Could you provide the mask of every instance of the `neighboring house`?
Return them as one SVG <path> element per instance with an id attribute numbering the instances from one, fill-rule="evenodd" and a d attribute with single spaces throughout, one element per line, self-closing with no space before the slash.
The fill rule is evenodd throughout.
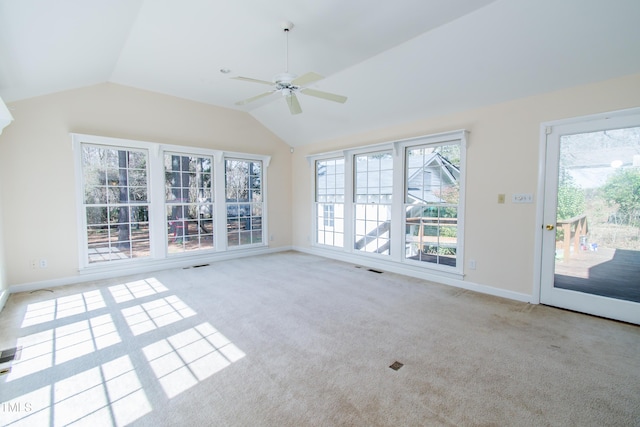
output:
<path id="1" fill-rule="evenodd" d="M 430 156 L 420 160 L 422 164 L 407 180 L 408 186 L 408 197 L 407 204 L 420 204 L 445 203 L 441 196 L 443 195 L 442 190 L 456 186 L 460 176 L 460 171 L 458 167 L 453 164 L 439 153 L 433 152 Z M 409 164 L 410 169 L 416 166 Z"/>

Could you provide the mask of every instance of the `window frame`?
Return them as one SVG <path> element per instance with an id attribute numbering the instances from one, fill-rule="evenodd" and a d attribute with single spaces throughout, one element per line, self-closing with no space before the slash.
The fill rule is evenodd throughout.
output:
<path id="1" fill-rule="evenodd" d="M 316 245 L 329 249 L 337 249 L 341 250 L 345 248 L 346 238 L 347 219 L 345 210 L 347 203 L 347 166 L 344 160 L 344 154 L 332 153 L 326 156 L 315 158 L 313 161 L 314 177 L 312 181 L 312 192 L 313 196 L 312 207 L 313 238 L 312 245 Z M 344 185 L 342 196 L 343 202 L 333 202 L 333 223 L 330 227 L 335 228 L 335 205 L 342 205 L 343 218 L 342 219 L 342 232 L 333 231 L 333 238 L 335 243 L 336 234 L 342 234 L 342 245 L 330 244 L 319 242 L 320 225 L 318 216 L 319 206 L 322 205 L 324 214 L 324 207 L 329 206 L 328 202 L 322 202 L 318 201 L 318 188 L 317 184 L 318 170 L 318 162 L 343 160 L 343 170 L 342 172 Z M 327 228 L 326 218 L 322 218 L 325 222 L 322 226 Z"/>
<path id="2" fill-rule="evenodd" d="M 169 259 L 174 260 L 222 257 L 232 251 L 265 248 L 269 247 L 268 232 L 268 172 L 271 156 L 202 148 L 184 145 L 162 144 L 153 142 L 74 133 L 71 133 L 75 175 L 75 195 L 77 226 L 78 258 L 78 269 L 79 273 L 90 272 L 106 272 L 116 269 L 129 269 L 137 266 L 154 265 L 165 265 Z M 149 234 L 150 248 L 148 257 L 93 263 L 88 263 L 88 250 L 87 227 L 84 199 L 84 183 L 82 163 L 82 148 L 84 144 L 127 150 L 142 150 L 148 152 L 147 169 L 149 217 Z M 213 158 L 213 201 L 214 247 L 200 250 L 169 254 L 167 246 L 168 231 L 166 214 L 164 153 L 188 156 L 209 156 Z M 263 202 L 262 223 L 263 243 L 246 246 L 227 247 L 226 231 L 223 238 L 216 230 L 226 230 L 226 203 L 219 203 L 225 196 L 224 176 L 225 162 L 228 158 L 262 162 L 262 194 Z"/>
<path id="3" fill-rule="evenodd" d="M 208 248 L 200 248 L 196 250 L 184 250 L 185 244 L 183 240 L 182 243 L 183 250 L 172 252 L 168 244 L 172 239 L 170 227 L 175 227 L 173 238 L 175 244 L 177 236 L 177 229 L 181 229 L 182 234 L 191 222 L 196 222 L 197 226 L 197 233 L 191 236 L 198 236 L 199 242 L 203 235 L 200 231 L 201 221 L 200 217 L 196 219 L 187 221 L 183 219 L 167 219 L 166 212 L 169 207 L 173 208 L 188 205 L 197 205 L 198 212 L 200 209 L 201 202 L 176 202 L 166 199 L 166 186 L 164 193 L 165 222 L 167 222 L 167 232 L 165 236 L 165 247 L 167 257 L 175 257 L 184 254 L 198 254 L 216 251 L 217 240 L 220 236 L 214 231 L 218 229 L 215 226 L 215 216 L 217 212 L 215 191 L 216 179 L 216 159 L 212 153 L 206 154 L 201 152 L 197 153 L 187 149 L 171 150 L 168 147 L 161 150 L 161 158 L 163 165 L 163 174 L 167 173 L 165 162 L 165 156 L 196 157 L 207 158 L 211 158 L 211 172 L 209 172 L 211 181 L 209 189 L 211 193 L 211 201 L 206 204 L 211 206 L 211 224 L 212 230 L 211 235 L 212 241 L 212 247 Z"/>
<path id="4" fill-rule="evenodd" d="M 83 229 L 85 256 L 85 261 L 87 265 L 94 265 L 107 264 L 120 261 L 125 262 L 137 259 L 148 259 L 151 255 L 149 245 L 149 255 L 138 258 L 127 256 L 119 260 L 113 259 L 95 262 L 91 261 L 92 255 L 89 240 L 90 228 L 99 225 L 102 227 L 106 226 L 109 231 L 107 238 L 107 243 L 109 250 L 109 258 L 111 258 L 112 250 L 111 252 L 112 243 L 110 235 L 112 223 L 107 216 L 107 223 L 93 224 L 88 223 L 87 218 L 89 209 L 96 208 L 100 209 L 105 208 L 108 216 L 111 209 L 120 209 L 124 208 L 128 210 L 138 207 L 147 207 L 147 217 L 151 205 L 149 154 L 148 150 L 143 148 L 138 147 L 110 146 L 102 144 L 90 143 L 83 143 L 79 150 L 78 161 L 80 165 L 79 175 L 81 183 L 77 201 L 79 208 L 79 212 L 84 223 Z M 85 147 L 99 149 L 116 151 L 118 152 L 123 151 L 129 153 L 141 153 L 145 156 L 146 188 L 147 197 L 145 201 L 134 201 L 128 200 L 124 203 L 119 200 L 115 202 L 110 201 L 109 192 L 109 185 L 105 182 L 104 186 L 107 190 L 105 194 L 105 201 L 101 203 L 87 203 L 85 197 L 85 170 L 83 166 L 83 153 Z M 127 233 L 131 239 L 126 241 L 131 245 L 134 241 L 131 237 L 131 228 L 132 224 L 130 210 L 127 214 Z M 125 169 L 127 172 L 127 182 L 131 169 L 128 165 Z M 149 236 L 145 241 L 150 242 L 150 237 L 151 233 L 148 229 Z M 122 169 L 119 164 L 117 168 L 119 172 Z M 127 184 L 127 193 L 131 188 Z M 133 252 L 133 248 L 129 247 L 129 251 Z"/>
<path id="5" fill-rule="evenodd" d="M 224 193 L 222 200 L 224 205 L 224 213 L 223 217 L 224 221 L 224 244 L 227 251 L 243 250 L 243 249 L 267 246 L 268 242 L 266 226 L 266 172 L 266 165 L 263 159 L 250 158 L 243 156 L 228 155 L 223 158 L 221 162 L 221 172 L 224 176 L 223 180 L 220 184 Z M 230 246 L 228 243 L 229 236 L 228 225 L 229 225 L 228 208 L 228 203 L 234 203 L 238 205 L 243 204 L 249 204 L 252 212 L 254 202 L 249 201 L 245 202 L 227 202 L 227 182 L 226 177 L 227 161 L 254 162 L 261 162 L 260 179 L 260 190 L 262 199 L 261 203 L 262 207 L 261 224 L 261 241 L 256 243 L 240 244 Z M 253 215 L 249 215 L 250 221 Z M 250 228 L 250 233 L 254 232 Z"/>
<path id="6" fill-rule="evenodd" d="M 392 146 L 384 148 L 380 147 L 376 147 L 372 150 L 365 150 L 350 153 L 350 160 L 352 163 L 352 175 L 351 179 L 352 191 L 352 196 L 350 202 L 352 206 L 352 212 L 350 219 L 353 226 L 353 232 L 349 238 L 353 252 L 359 254 L 366 256 L 385 258 L 392 258 L 395 254 L 396 250 L 392 236 L 395 234 L 392 226 L 394 218 L 393 213 L 393 209 L 396 198 L 393 186 L 397 180 L 396 173 L 396 157 Z M 364 156 L 373 156 L 378 154 L 390 154 L 392 163 L 391 172 L 392 183 L 391 192 L 391 201 L 387 203 L 377 202 L 359 202 L 358 200 L 357 174 L 358 174 L 356 158 Z M 389 212 L 390 216 L 388 247 L 387 253 L 372 252 L 356 248 L 358 241 L 357 226 L 358 220 L 357 216 L 358 206 L 365 206 L 365 211 L 369 207 L 375 207 L 386 206 Z M 367 185 L 369 180 L 369 171 L 367 168 Z M 377 194 L 378 197 L 382 197 L 382 194 Z M 381 176 L 378 183 L 381 184 Z M 380 214 L 378 210 L 376 217 Z M 369 193 L 365 194 L 368 198 Z M 380 190 L 383 187 L 379 185 Z M 367 221 L 365 216 L 365 225 Z M 361 236 L 364 239 L 366 235 Z M 381 168 L 378 172 L 382 171 Z"/>
<path id="7" fill-rule="evenodd" d="M 401 247 L 402 255 L 402 261 L 404 264 L 418 267 L 433 271 L 446 272 L 450 272 L 462 276 L 464 269 L 464 251 L 465 235 L 464 231 L 465 217 L 466 183 L 466 162 L 467 140 L 468 132 L 465 130 L 459 130 L 404 140 L 396 143 L 398 155 L 402 157 L 402 190 L 400 203 L 402 207 L 402 228 L 404 231 L 405 213 L 404 208 L 407 189 L 407 180 L 408 166 L 406 163 L 406 151 L 411 148 L 432 147 L 459 144 L 460 148 L 460 164 L 459 189 L 457 213 L 457 228 L 456 263 L 455 267 L 432 263 L 407 259 L 405 256 L 405 231 L 402 232 L 402 238 L 400 242 L 396 242 Z"/>
<path id="8" fill-rule="evenodd" d="M 458 202 L 455 208 L 457 210 L 456 223 L 456 264 L 453 269 L 461 271 L 460 266 L 461 262 L 458 255 L 462 253 L 461 245 L 462 243 L 461 238 L 464 234 L 460 232 L 463 227 L 464 221 L 464 216 L 463 211 L 460 206 L 463 201 L 464 187 L 463 163 L 464 151 L 462 143 L 454 141 L 448 141 L 432 142 L 424 144 L 412 144 L 403 146 L 404 167 L 403 194 L 403 210 L 406 214 L 406 209 L 409 204 L 407 200 L 409 191 L 409 167 L 407 159 L 409 150 L 414 149 L 436 148 L 446 146 L 458 145 L 460 150 L 459 185 Z M 406 257 L 406 231 L 403 235 L 403 251 L 404 263 L 420 265 L 427 263 L 434 268 L 439 268 L 445 264 L 438 263 L 430 263 L 426 261 L 418 260 L 413 260 Z M 449 207 L 450 204 L 437 205 L 437 204 L 424 203 L 420 206 L 443 207 Z M 440 241 L 440 232 L 441 228 L 447 226 L 438 224 L 438 241 Z M 406 215 L 403 221 L 406 227 Z M 443 247 L 438 243 L 438 248 Z M 438 254 L 436 258 L 441 258 Z M 445 218 L 439 216 L 438 218 Z"/>

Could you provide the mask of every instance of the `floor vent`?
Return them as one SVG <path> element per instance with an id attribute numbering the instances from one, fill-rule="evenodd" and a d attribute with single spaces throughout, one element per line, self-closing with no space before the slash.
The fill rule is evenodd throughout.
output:
<path id="1" fill-rule="evenodd" d="M 368 271 L 373 272 L 378 274 L 382 274 L 383 272 L 379 270 L 372 269 L 368 269 Z"/>
<path id="2" fill-rule="evenodd" d="M 402 366 L 403 368 L 404 364 L 397 361 L 396 361 L 388 367 L 390 367 L 392 369 L 396 371 L 398 371 Z"/>
<path id="3" fill-rule="evenodd" d="M 33 294 L 37 292 L 48 292 L 53 293 L 54 291 L 50 289 L 37 289 L 39 290 L 34 290 L 29 293 L 32 294 Z"/>
<path id="4" fill-rule="evenodd" d="M 208 266 L 211 264 L 199 264 L 201 265 L 197 265 L 184 267 L 182 268 L 184 269 L 199 268 Z"/>
<path id="5" fill-rule="evenodd" d="M 7 350 L 2 350 L 0 353 L 0 363 L 4 363 L 12 361 L 20 358 L 22 347 L 14 347 L 16 348 L 5 349 Z"/>

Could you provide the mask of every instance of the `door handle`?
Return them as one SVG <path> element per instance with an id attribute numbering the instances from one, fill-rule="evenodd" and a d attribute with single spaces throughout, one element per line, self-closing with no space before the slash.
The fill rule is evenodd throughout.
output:
<path id="1" fill-rule="evenodd" d="M 547 230 L 552 230 L 554 229 L 554 225 L 550 224 L 547 224 L 546 227 Z"/>

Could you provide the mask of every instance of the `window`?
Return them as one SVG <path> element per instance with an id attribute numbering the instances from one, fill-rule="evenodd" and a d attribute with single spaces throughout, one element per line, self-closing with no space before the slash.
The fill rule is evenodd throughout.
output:
<path id="1" fill-rule="evenodd" d="M 227 231 L 227 243 L 229 247 L 259 244 L 263 242 L 262 213 L 263 209 L 262 188 L 262 161 L 230 159 L 225 161 L 226 169 L 225 175 Z"/>
<path id="2" fill-rule="evenodd" d="M 405 224 L 405 255 L 407 259 L 456 267 L 458 240 L 458 219 L 460 184 L 460 144 L 451 145 L 406 147 Z"/>
<path id="3" fill-rule="evenodd" d="M 355 238 L 354 249 L 364 252 L 376 253 L 390 255 L 391 213 L 393 170 L 393 159 L 390 151 L 378 153 L 355 155 L 355 202 L 354 206 L 355 216 Z"/>
<path id="4" fill-rule="evenodd" d="M 345 192 L 344 169 L 344 158 L 336 159 L 316 160 L 316 188 L 315 201 L 316 206 L 315 210 L 316 214 L 316 242 L 324 245 L 340 247 L 344 247 L 344 202 Z"/>
<path id="5" fill-rule="evenodd" d="M 168 254 L 214 248 L 213 217 L 214 210 L 213 197 L 213 160 L 211 156 L 188 155 L 176 153 L 165 153 L 164 158 L 166 212 L 167 224 L 167 246 Z"/>
<path id="6" fill-rule="evenodd" d="M 86 250 L 88 264 L 110 261 L 146 257 L 150 256 L 149 213 L 148 156 L 146 151 L 129 149 L 124 147 L 108 147 L 92 145 L 83 145 L 81 152 L 84 221 L 87 245 Z"/>
<path id="7" fill-rule="evenodd" d="M 346 253 L 374 258 L 381 265 L 402 264 L 411 272 L 428 270 L 452 277 L 463 278 L 464 214 L 464 171 L 466 148 L 466 131 L 462 130 L 361 147 L 355 147 L 339 152 L 323 153 L 309 156 L 309 164 L 315 166 L 315 191 L 313 232 L 317 234 L 313 245 L 331 246 Z"/>
<path id="8" fill-rule="evenodd" d="M 117 266 L 156 265 L 168 259 L 177 266 L 186 258 L 198 256 L 214 259 L 220 253 L 230 249 L 246 249 L 266 246 L 265 209 L 266 204 L 264 168 L 268 167 L 271 156 L 226 152 L 200 148 L 77 134 L 72 134 L 75 157 L 79 261 L 80 270 L 107 271 Z"/>

